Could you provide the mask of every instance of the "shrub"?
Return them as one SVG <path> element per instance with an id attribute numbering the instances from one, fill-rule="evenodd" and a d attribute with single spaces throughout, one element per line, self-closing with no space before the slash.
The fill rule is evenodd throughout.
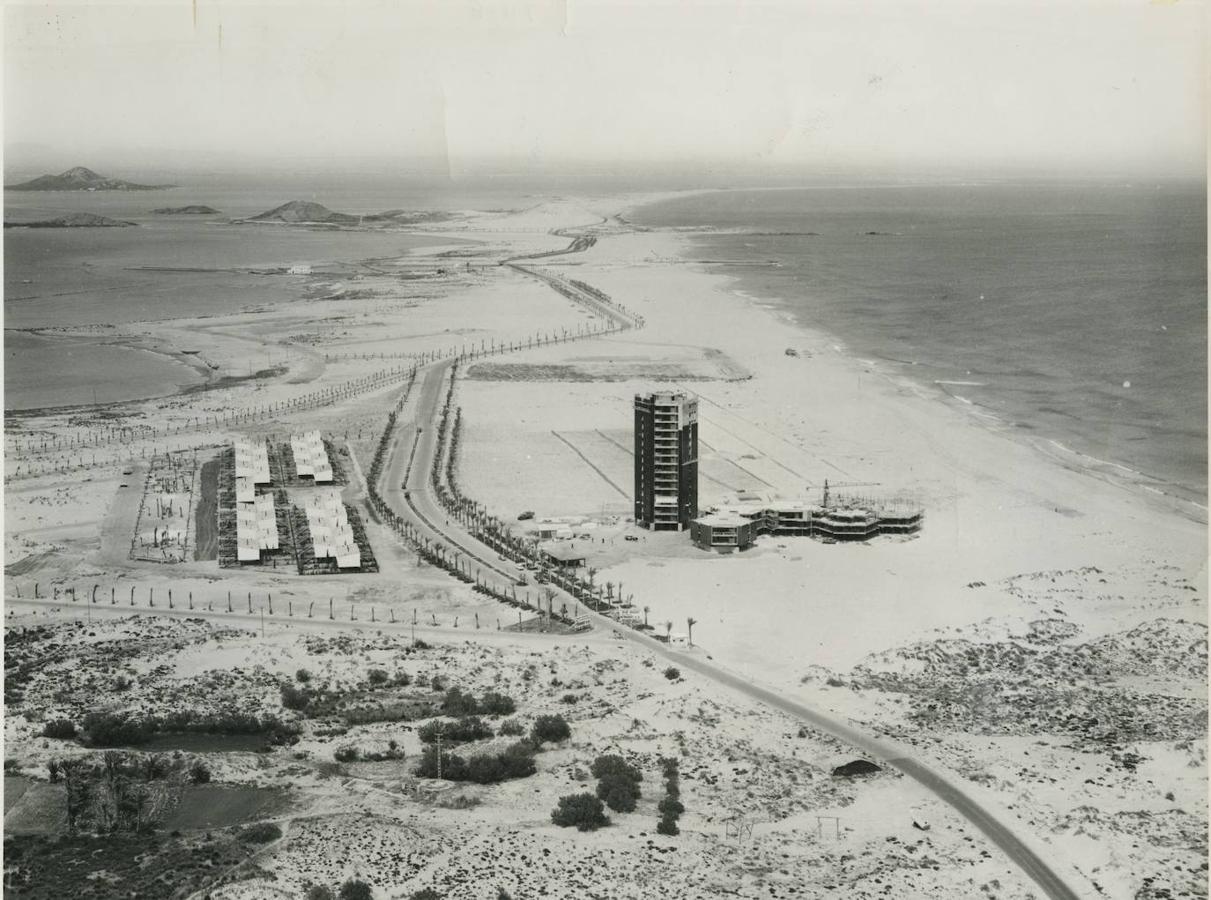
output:
<path id="1" fill-rule="evenodd" d="M 658 822 L 656 830 L 658 834 L 670 836 L 675 836 L 679 834 L 679 829 L 675 819 L 668 817 L 664 817 Z"/>
<path id="2" fill-rule="evenodd" d="M 410 896 L 409 900 L 442 900 L 442 897 L 433 888 L 425 888 L 416 892 L 415 892 Z"/>
<path id="3" fill-rule="evenodd" d="M 604 754 L 596 758 L 589 768 L 594 777 L 603 778 L 614 775 L 637 782 L 642 781 L 642 774 L 638 768 L 626 762 L 619 754 Z"/>
<path id="4" fill-rule="evenodd" d="M 338 748 L 334 753 L 334 759 L 339 762 L 353 762 L 358 760 L 359 756 L 359 751 L 357 747 L 349 745 Z"/>
<path id="5" fill-rule="evenodd" d="M 148 721 L 130 719 L 120 714 L 104 712 L 94 712 L 86 715 L 83 724 L 89 745 L 100 747 L 115 747 L 146 743 L 153 736 L 154 730 Z"/>
<path id="6" fill-rule="evenodd" d="M 630 812 L 634 810 L 640 794 L 638 786 L 632 781 L 615 776 L 599 780 L 596 790 L 596 795 L 612 810 L 616 812 Z"/>
<path id="7" fill-rule="evenodd" d="M 670 666 L 665 669 L 663 673 L 665 678 L 671 681 L 675 681 L 681 677 L 680 671 L 675 667 Z"/>
<path id="8" fill-rule="evenodd" d="M 306 668 L 301 668 L 297 670 L 295 677 L 298 682 L 304 684 L 311 682 L 311 674 Z M 330 892 L 328 888 L 321 886 L 313 886 L 313 889 L 328 891 Z"/>
<path id="9" fill-rule="evenodd" d="M 305 900 L 335 900 L 334 894 L 330 888 L 324 885 L 311 885 L 306 888 Z"/>
<path id="10" fill-rule="evenodd" d="M 545 742 L 560 742 L 568 739 L 571 735 L 570 727 L 561 715 L 543 715 L 536 719 L 531 730 L 531 740 L 536 744 L 541 744 Z"/>
<path id="11" fill-rule="evenodd" d="M 190 781 L 195 784 L 202 784 L 210 782 L 211 778 L 211 772 L 208 766 L 202 761 L 195 761 L 190 768 L 189 773 Z"/>
<path id="12" fill-rule="evenodd" d="M 352 878 L 345 881 L 341 887 L 338 896 L 339 900 L 372 900 L 373 894 L 369 885 L 365 882 L 358 879 Z"/>
<path id="13" fill-rule="evenodd" d="M 385 670 L 379 669 L 371 669 L 368 674 L 368 680 L 370 684 L 376 686 L 386 684 L 389 680 L 389 675 Z"/>
<path id="14" fill-rule="evenodd" d="M 467 716 L 476 715 L 479 711 L 479 705 L 473 695 L 464 693 L 456 687 L 452 687 L 446 693 L 441 705 L 441 710 L 443 714 L 451 716 Z M 434 688 L 438 690 L 437 679 L 434 679 Z"/>
<path id="15" fill-rule="evenodd" d="M 671 796 L 667 796 L 658 803 L 658 809 L 663 817 L 675 819 L 680 817 L 684 810 L 684 806 L 679 800 Z"/>
<path id="16" fill-rule="evenodd" d="M 561 797 L 558 805 L 551 815 L 552 822 L 559 827 L 575 827 L 581 831 L 592 831 L 609 824 L 609 819 L 605 814 L 601 799 L 591 794 L 583 793 Z"/>
<path id="17" fill-rule="evenodd" d="M 435 721 L 422 726 L 417 733 L 421 741 L 425 743 L 435 743 L 440 729 L 442 740 L 454 743 L 477 740 L 494 736 L 492 730 L 483 720 L 476 716 L 468 716 L 457 719 L 453 722 Z"/>
<path id="18" fill-rule="evenodd" d="M 498 728 L 498 733 L 503 736 L 519 736 L 525 733 L 525 728 L 522 723 L 514 719 L 509 719 L 501 722 Z"/>
<path id="19" fill-rule="evenodd" d="M 515 702 L 510 696 L 491 691 L 484 694 L 479 703 L 481 713 L 487 715 L 512 715 L 516 709 Z"/>
<path id="20" fill-rule="evenodd" d="M 577 694 L 569 693 L 564 695 L 561 699 L 563 703 L 571 705 L 576 703 L 578 700 Z"/>
<path id="21" fill-rule="evenodd" d="M 130 679 L 124 676 L 118 676 L 113 683 L 113 690 L 116 692 L 124 692 L 130 689 L 132 683 Z"/>
<path id="22" fill-rule="evenodd" d="M 452 781 L 470 781 L 481 784 L 490 784 L 531 775 L 536 771 L 533 746 L 525 741 L 512 744 L 499 754 L 482 754 L 468 758 L 442 751 L 441 758 L 441 779 Z M 423 753 L 416 772 L 419 777 L 438 778 L 438 755 L 436 747 L 430 746 Z"/>
<path id="23" fill-rule="evenodd" d="M 44 727 L 42 734 L 44 737 L 67 740 L 74 739 L 77 735 L 77 730 L 75 725 L 72 721 L 65 719 L 58 719 L 47 723 Z"/>
<path id="24" fill-rule="evenodd" d="M 282 835 L 281 829 L 277 824 L 270 822 L 253 824 L 244 828 L 240 834 L 242 839 L 247 842 L 262 844 L 279 839 Z"/>
<path id="25" fill-rule="evenodd" d="M 308 690 L 298 688 L 288 683 L 283 683 L 280 688 L 282 706 L 291 710 L 302 711 L 307 708 L 311 700 L 311 694 Z"/>

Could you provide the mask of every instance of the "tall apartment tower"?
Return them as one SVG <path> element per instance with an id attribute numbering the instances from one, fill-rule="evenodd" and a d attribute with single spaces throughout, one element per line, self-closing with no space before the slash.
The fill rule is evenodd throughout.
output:
<path id="1" fill-rule="evenodd" d="M 634 401 L 635 475 L 635 521 L 643 527 L 655 530 L 684 530 L 698 514 L 698 473 L 697 398 L 681 392 L 657 392 L 636 395 Z"/>

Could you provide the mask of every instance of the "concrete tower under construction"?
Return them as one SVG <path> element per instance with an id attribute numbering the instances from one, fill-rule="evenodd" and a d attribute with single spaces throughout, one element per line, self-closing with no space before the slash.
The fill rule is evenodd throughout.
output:
<path id="1" fill-rule="evenodd" d="M 635 520 L 640 526 L 654 530 L 684 530 L 698 514 L 698 473 L 697 398 L 681 392 L 657 392 L 636 395 L 634 400 L 635 480 Z"/>

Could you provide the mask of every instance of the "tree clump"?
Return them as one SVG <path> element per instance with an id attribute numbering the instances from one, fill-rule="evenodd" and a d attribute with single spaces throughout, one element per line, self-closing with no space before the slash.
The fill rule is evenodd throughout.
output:
<path id="1" fill-rule="evenodd" d="M 74 739 L 77 735 L 77 729 L 73 721 L 66 719 L 59 719 L 48 722 L 43 728 L 42 735 L 49 738 L 68 740 Z"/>
<path id="2" fill-rule="evenodd" d="M 431 722 L 418 729 L 417 735 L 423 743 L 435 743 L 440 735 L 442 742 L 460 743 L 492 737 L 493 732 L 490 726 L 477 716 L 464 716 L 452 722 L 444 721 Z"/>
<path id="3" fill-rule="evenodd" d="M 548 742 L 557 743 L 568 739 L 571 735 L 570 727 L 564 718 L 559 715 L 543 715 L 536 719 L 531 730 L 531 739 L 536 745 Z"/>
<path id="4" fill-rule="evenodd" d="M 588 793 L 562 796 L 557 807 L 551 814 L 552 823 L 560 827 L 575 827 L 581 831 L 593 831 L 610 824 L 610 820 L 605 814 L 602 802 L 598 797 Z"/>
<path id="5" fill-rule="evenodd" d="M 640 784 L 642 775 L 638 768 L 626 762 L 621 756 L 614 754 L 598 756 L 589 769 L 598 780 L 596 795 L 614 812 L 630 812 L 634 810 L 637 801 L 641 796 Z"/>
<path id="6" fill-rule="evenodd" d="M 679 832 L 678 821 L 684 810 L 684 806 L 680 801 L 679 778 L 679 768 L 678 761 L 674 758 L 668 757 L 661 760 L 666 792 L 665 796 L 657 806 L 662 815 L 657 825 L 657 833 L 668 836 L 676 836 Z"/>
<path id="7" fill-rule="evenodd" d="M 442 750 L 439 756 L 436 746 L 429 746 L 422 755 L 416 774 L 421 777 L 455 781 L 468 781 L 480 784 L 492 784 L 507 780 L 527 777 L 537 772 L 534 757 L 536 748 L 530 742 L 518 741 L 499 753 L 487 753 L 466 757 Z"/>

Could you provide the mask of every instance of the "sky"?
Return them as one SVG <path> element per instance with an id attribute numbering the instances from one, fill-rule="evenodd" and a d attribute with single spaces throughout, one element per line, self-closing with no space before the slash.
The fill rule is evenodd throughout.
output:
<path id="1" fill-rule="evenodd" d="M 1207 1 L 1095 0 L 765 2 L 551 0 L 388 2 L 28 2 L 9 2 L 4 9 L 4 167 L 39 171 L 76 164 L 224 165 L 391 166 L 444 172 L 705 167 L 752 173 L 787 171 L 1146 173 L 1182 177 L 1206 175 Z"/>

